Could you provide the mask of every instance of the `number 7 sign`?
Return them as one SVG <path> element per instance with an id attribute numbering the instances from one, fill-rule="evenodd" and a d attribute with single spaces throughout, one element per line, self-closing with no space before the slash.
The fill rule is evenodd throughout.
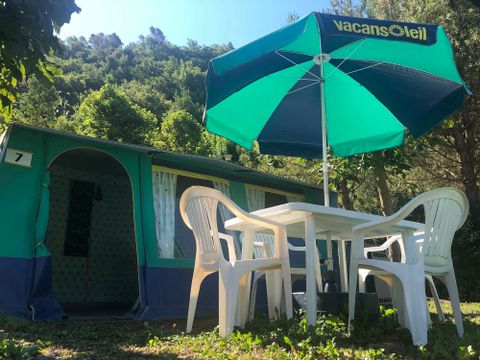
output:
<path id="1" fill-rule="evenodd" d="M 31 167 L 32 156 L 33 154 L 32 153 L 14 149 L 10 148 L 6 148 L 5 162 L 8 163 L 26 167 Z"/>

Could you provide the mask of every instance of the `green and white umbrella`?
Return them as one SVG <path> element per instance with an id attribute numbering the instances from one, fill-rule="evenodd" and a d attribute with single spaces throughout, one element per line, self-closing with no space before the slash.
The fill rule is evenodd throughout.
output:
<path id="1" fill-rule="evenodd" d="M 263 153 L 324 159 L 324 190 L 328 193 L 327 141 L 336 156 L 346 156 L 393 147 L 402 144 L 406 128 L 413 136 L 418 137 L 461 107 L 467 89 L 456 68 L 450 43 L 442 26 L 339 16 L 314 12 L 304 18 L 262 38 L 210 61 L 206 83 L 207 96 L 205 114 L 206 127 L 209 131 L 227 138 L 248 149 L 257 141 Z"/>

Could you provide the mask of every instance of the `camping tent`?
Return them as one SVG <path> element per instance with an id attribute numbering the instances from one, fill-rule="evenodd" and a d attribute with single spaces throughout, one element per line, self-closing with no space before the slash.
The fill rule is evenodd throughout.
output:
<path id="1" fill-rule="evenodd" d="M 186 315 L 195 253 L 194 237 L 179 218 L 178 200 L 184 190 L 194 184 L 214 187 L 225 193 L 246 210 L 252 210 L 289 201 L 302 200 L 317 203 L 323 203 L 322 190 L 314 186 L 286 180 L 269 174 L 253 171 L 223 160 L 163 151 L 151 148 L 97 139 L 13 123 L 2 136 L 0 151 L 0 313 L 36 319 L 52 319 L 61 317 L 65 312 L 103 310 L 128 312 L 132 318 L 145 319 L 181 317 Z M 202 288 L 198 308 L 199 314 L 214 314 L 217 310 L 217 281 L 213 275 Z M 218 215 L 225 219 L 229 215 L 220 210 Z M 336 202 L 336 193 L 331 193 L 331 201 Z"/>

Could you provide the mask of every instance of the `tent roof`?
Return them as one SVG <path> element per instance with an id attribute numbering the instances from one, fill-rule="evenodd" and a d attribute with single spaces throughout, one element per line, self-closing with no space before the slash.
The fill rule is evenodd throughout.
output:
<path id="1" fill-rule="evenodd" d="M 44 133 L 48 135 L 61 137 L 101 144 L 105 146 L 117 147 L 126 150 L 145 154 L 152 157 L 152 163 L 156 165 L 175 168 L 193 172 L 208 174 L 214 176 L 226 178 L 231 180 L 272 187 L 276 187 L 285 190 L 293 192 L 308 188 L 316 190 L 320 190 L 319 186 L 285 179 L 277 176 L 247 168 L 234 163 L 219 159 L 162 150 L 146 146 L 137 145 L 109 140 L 99 139 L 71 133 L 68 133 L 56 130 L 16 123 L 9 125 L 9 129 L 20 128 Z"/>

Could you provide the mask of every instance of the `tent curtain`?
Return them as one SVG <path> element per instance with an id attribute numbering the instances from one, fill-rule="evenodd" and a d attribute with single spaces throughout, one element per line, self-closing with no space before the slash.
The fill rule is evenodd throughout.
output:
<path id="1" fill-rule="evenodd" d="M 177 175 L 175 174 L 153 171 L 153 190 L 156 233 L 159 256 L 163 258 L 174 258 L 175 230 L 175 207 L 176 193 Z"/>
<path id="2" fill-rule="evenodd" d="M 249 206 L 249 211 L 251 212 L 265 208 L 265 192 L 261 190 L 249 188 L 246 189 L 246 190 L 248 206 Z"/>

